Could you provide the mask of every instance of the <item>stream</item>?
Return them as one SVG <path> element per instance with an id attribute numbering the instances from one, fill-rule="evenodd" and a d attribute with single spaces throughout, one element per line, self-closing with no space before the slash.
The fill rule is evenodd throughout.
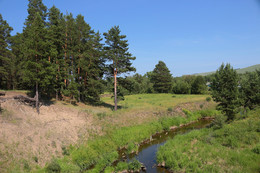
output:
<path id="1" fill-rule="evenodd" d="M 120 150 L 119 152 L 119 156 L 120 160 L 125 160 L 128 162 L 132 161 L 135 157 L 139 162 L 143 163 L 146 168 L 146 171 L 141 171 L 142 173 L 146 172 L 151 173 L 169 173 L 171 172 L 166 169 L 161 167 L 157 167 L 156 157 L 156 153 L 158 149 L 161 145 L 164 145 L 167 140 L 172 138 L 178 134 L 182 135 L 191 131 L 192 130 L 200 129 L 205 127 L 209 125 L 211 122 L 211 120 L 200 120 L 198 121 L 193 123 L 186 126 L 180 127 L 176 129 L 168 131 L 164 131 L 164 132 L 153 135 L 152 138 L 153 140 L 139 146 L 138 152 L 137 154 L 133 154 L 127 155 L 125 149 Z"/>

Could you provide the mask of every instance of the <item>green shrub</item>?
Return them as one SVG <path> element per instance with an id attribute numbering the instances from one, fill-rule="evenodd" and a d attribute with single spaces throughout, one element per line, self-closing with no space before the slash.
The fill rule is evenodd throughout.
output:
<path id="1" fill-rule="evenodd" d="M 207 97 L 206 100 L 208 102 L 210 102 L 211 101 L 211 97 Z"/>
<path id="2" fill-rule="evenodd" d="M 138 150 L 138 145 L 135 144 L 131 142 L 131 143 L 128 144 L 127 149 L 127 153 L 129 154 L 135 152 L 139 151 Z"/>
<path id="3" fill-rule="evenodd" d="M 213 123 L 213 128 L 215 129 L 219 129 L 223 127 L 226 122 L 227 118 L 226 116 L 222 115 L 219 115 L 215 116 L 215 120 L 214 118 L 212 125 Z"/>
<path id="4" fill-rule="evenodd" d="M 51 163 L 50 162 L 46 168 L 46 171 L 49 173 L 60 173 L 61 172 L 61 168 L 58 162 L 56 161 L 58 160 L 52 160 Z"/>
<path id="5" fill-rule="evenodd" d="M 197 112 L 202 116 L 200 117 L 209 117 L 216 116 L 217 112 L 216 110 L 211 110 L 207 109 L 205 110 L 201 110 Z"/>
<path id="6" fill-rule="evenodd" d="M 119 162 L 116 167 L 116 171 L 119 171 L 128 170 L 128 163 L 124 162 Z"/>
<path id="7" fill-rule="evenodd" d="M 169 112 L 173 112 L 173 108 L 171 107 L 170 107 L 166 110 Z"/>
<path id="8" fill-rule="evenodd" d="M 66 148 L 68 147 L 62 146 L 62 154 L 65 155 L 69 155 L 70 154 L 68 149 Z"/>
<path id="9" fill-rule="evenodd" d="M 38 157 L 36 156 L 34 156 L 33 159 L 37 164 L 38 162 Z"/>
<path id="10" fill-rule="evenodd" d="M 182 110 L 184 114 L 188 117 L 189 117 L 193 114 L 188 110 L 183 108 Z"/>
<path id="11" fill-rule="evenodd" d="M 26 172 L 30 172 L 31 168 L 29 164 L 26 160 L 24 160 L 23 165 L 23 167 Z"/>
<path id="12" fill-rule="evenodd" d="M 113 173 L 114 172 L 114 168 L 112 167 L 106 167 L 106 170 L 105 168 L 104 173 Z"/>
<path id="13" fill-rule="evenodd" d="M 202 104 L 200 104 L 200 108 L 202 109 L 204 105 Z"/>
<path id="14" fill-rule="evenodd" d="M 141 164 L 138 160 L 134 159 L 133 161 L 128 164 L 128 170 L 131 171 L 135 171 L 133 172 L 138 171 L 141 169 Z"/>
<path id="15" fill-rule="evenodd" d="M 260 144 L 259 144 L 251 150 L 253 151 L 253 152 L 257 154 L 260 154 Z"/>

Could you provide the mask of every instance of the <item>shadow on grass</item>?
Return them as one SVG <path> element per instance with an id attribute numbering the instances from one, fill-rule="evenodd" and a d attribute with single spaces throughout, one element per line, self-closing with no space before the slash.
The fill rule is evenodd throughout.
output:
<path id="1" fill-rule="evenodd" d="M 114 108 L 114 105 L 103 102 L 98 102 L 94 103 L 87 103 L 93 106 L 101 106 L 111 109 L 113 112 Z M 117 106 L 118 109 L 122 109 L 124 107 L 120 106 Z"/>

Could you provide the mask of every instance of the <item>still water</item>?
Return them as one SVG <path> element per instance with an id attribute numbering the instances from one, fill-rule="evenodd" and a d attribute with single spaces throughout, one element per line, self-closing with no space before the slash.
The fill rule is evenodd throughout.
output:
<path id="1" fill-rule="evenodd" d="M 199 120 L 199 121 L 186 126 L 184 126 L 174 130 L 168 131 L 163 132 L 152 136 L 153 140 L 145 144 L 142 144 L 139 148 L 139 152 L 136 154 L 125 155 L 127 154 L 124 150 L 120 151 L 119 154 L 121 158 L 120 159 L 120 160 L 124 159 L 121 156 L 126 155 L 126 159 L 128 162 L 134 159 L 135 158 L 142 163 L 143 163 L 146 168 L 146 172 L 151 173 L 170 173 L 169 171 L 164 168 L 158 167 L 157 166 L 156 157 L 156 153 L 158 149 L 161 145 L 164 145 L 167 140 L 170 139 L 174 138 L 177 134 L 181 134 L 182 135 L 191 131 L 191 130 L 195 130 L 203 128 L 207 126 L 211 123 L 211 120 Z"/>

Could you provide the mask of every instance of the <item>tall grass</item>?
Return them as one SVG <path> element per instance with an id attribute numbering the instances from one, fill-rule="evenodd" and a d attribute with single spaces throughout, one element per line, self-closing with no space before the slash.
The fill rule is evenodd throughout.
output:
<path id="1" fill-rule="evenodd" d="M 260 141 L 260 108 L 256 111 L 250 113 L 252 114 L 246 120 L 238 120 L 230 124 L 226 124 L 220 129 L 214 130 L 213 128 L 209 129 L 196 130 L 184 135 L 177 135 L 174 139 L 167 141 L 165 145 L 160 147 L 157 153 L 157 160 L 159 164 L 165 162 L 166 167 L 175 172 L 260 172 L 260 155 L 254 152 L 258 146 Z"/>
<path id="2" fill-rule="evenodd" d="M 117 149 L 121 147 L 125 147 L 130 151 L 128 152 L 136 151 L 138 148 L 137 144 L 149 138 L 151 135 L 168 129 L 172 126 L 178 126 L 198 119 L 201 115 L 201 110 L 196 112 L 190 112 L 190 116 L 186 118 L 182 117 L 168 117 L 160 118 L 159 121 L 155 121 L 147 123 L 140 125 L 136 125 L 128 127 L 123 127 L 115 129 L 108 134 L 104 136 L 98 137 L 88 142 L 87 144 L 72 148 L 69 155 L 59 160 L 58 163 L 60 162 L 61 172 L 68 172 L 68 165 L 75 170 L 85 171 L 92 172 L 96 172 L 112 170 L 111 165 L 118 157 Z M 94 169 L 87 170 L 94 165 Z M 212 115 L 215 113 L 212 111 Z"/>

